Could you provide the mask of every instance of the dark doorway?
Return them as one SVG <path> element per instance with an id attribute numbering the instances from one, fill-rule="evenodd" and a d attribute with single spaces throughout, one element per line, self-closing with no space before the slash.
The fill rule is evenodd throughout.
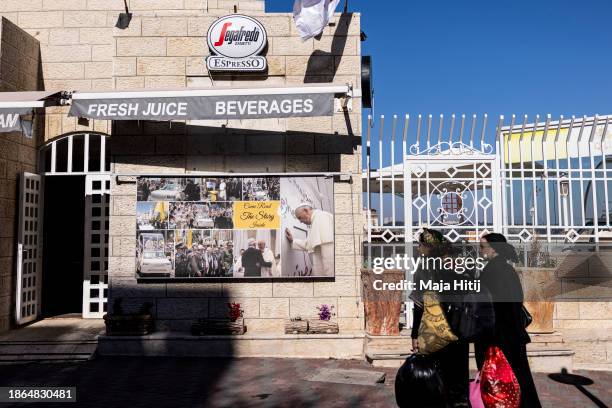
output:
<path id="1" fill-rule="evenodd" d="M 42 316 L 47 317 L 73 313 L 82 313 L 83 267 L 84 244 L 85 176 L 46 176 L 44 183 L 44 208 L 43 249 Z"/>

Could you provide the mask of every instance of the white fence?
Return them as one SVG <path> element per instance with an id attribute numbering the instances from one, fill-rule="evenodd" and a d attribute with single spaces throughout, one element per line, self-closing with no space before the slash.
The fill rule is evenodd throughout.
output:
<path id="1" fill-rule="evenodd" d="M 449 118 L 428 116 L 412 118 L 407 115 L 400 119 L 395 115 L 388 124 L 382 116 L 374 133 L 370 116 L 366 138 L 363 186 L 367 223 L 367 241 L 383 243 L 412 242 L 422 227 L 427 226 L 440 229 L 451 242 L 474 241 L 487 232 L 502 232 L 512 241 L 529 242 L 535 239 L 551 242 L 599 242 L 612 236 L 610 224 L 610 203 L 612 190 L 612 115 L 552 120 L 550 115 L 543 120 L 537 115 L 532 122 L 527 116 L 519 119 L 515 116 L 489 121 L 488 115 L 470 117 L 453 115 Z"/>

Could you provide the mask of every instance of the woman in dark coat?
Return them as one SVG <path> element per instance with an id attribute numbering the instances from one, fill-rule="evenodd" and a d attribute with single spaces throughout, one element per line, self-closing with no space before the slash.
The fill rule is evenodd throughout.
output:
<path id="1" fill-rule="evenodd" d="M 462 341 L 455 341 L 431 355 L 439 362 L 441 376 L 448 394 L 450 406 L 456 408 L 468 407 L 469 361 L 469 344 Z M 414 303 L 413 314 L 413 323 L 411 335 L 412 341 L 412 352 L 419 352 L 418 333 L 423 314 L 423 291 L 419 290 L 419 282 L 429 280 L 451 282 L 456 278 L 454 271 L 441 268 L 430 269 L 421 267 L 415 274 L 414 281 L 417 286 L 410 296 Z M 425 229 L 419 238 L 419 251 L 425 258 L 440 258 L 451 257 L 451 247 L 448 241 L 437 230 Z M 444 296 L 439 294 L 440 301 L 444 304 Z"/>
<path id="2" fill-rule="evenodd" d="M 495 317 L 495 329 L 492 336 L 475 344 L 475 353 L 478 369 L 482 368 L 487 349 L 493 345 L 499 346 L 511 366 L 520 386 L 521 392 L 521 407 L 528 408 L 537 408 L 541 406 L 528 362 L 526 350 L 526 344 L 531 341 L 524 325 L 523 304 L 523 292 L 519 278 L 513 267 L 508 261 L 515 262 L 519 260 L 514 249 L 502 234 L 492 233 L 481 238 L 480 245 L 482 256 L 490 260 L 480 274 L 481 285 L 489 290 L 494 303 Z"/>

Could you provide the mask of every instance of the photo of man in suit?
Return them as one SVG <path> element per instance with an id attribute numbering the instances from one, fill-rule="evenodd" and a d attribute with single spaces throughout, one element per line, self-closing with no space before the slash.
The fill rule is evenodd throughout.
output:
<path id="1" fill-rule="evenodd" d="M 266 267 L 270 268 L 272 266 L 272 262 L 267 262 L 264 260 L 262 252 L 257 248 L 257 241 L 253 238 L 248 239 L 248 247 L 242 256 L 241 263 L 244 270 L 244 277 L 261 277 L 261 268 Z"/>

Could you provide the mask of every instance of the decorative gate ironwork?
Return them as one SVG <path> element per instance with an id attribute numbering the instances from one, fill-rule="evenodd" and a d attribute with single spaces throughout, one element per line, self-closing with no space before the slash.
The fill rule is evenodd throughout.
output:
<path id="1" fill-rule="evenodd" d="M 83 318 L 102 318 L 107 311 L 108 291 L 109 214 L 111 175 L 87 175 L 86 179 L 85 196 L 86 202 L 84 220 L 85 225 L 84 242 L 83 314 Z"/>
<path id="2" fill-rule="evenodd" d="M 20 177 L 20 199 L 19 226 L 17 240 L 17 271 L 16 294 L 16 313 L 15 317 L 17 324 L 24 324 L 37 319 L 40 313 L 41 275 L 41 230 L 42 208 L 41 179 L 39 175 L 23 172 Z"/>
<path id="3" fill-rule="evenodd" d="M 494 198 L 500 193 L 496 160 L 495 156 L 485 155 L 473 149 L 461 146 L 433 155 L 419 155 L 407 158 L 405 177 L 411 193 L 405 196 L 405 224 L 412 227 L 408 230 L 407 241 L 416 240 L 422 226 L 428 226 L 440 230 L 450 242 L 474 239 L 499 228 L 499 217 L 495 217 L 499 210 L 499 200 Z"/>

